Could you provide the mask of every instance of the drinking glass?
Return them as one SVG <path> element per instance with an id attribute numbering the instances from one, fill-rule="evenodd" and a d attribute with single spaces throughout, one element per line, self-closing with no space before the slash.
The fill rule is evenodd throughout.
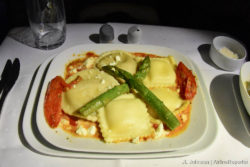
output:
<path id="1" fill-rule="evenodd" d="M 26 0 L 27 11 L 30 27 L 34 37 L 35 41 L 35 45 L 37 48 L 50 50 L 58 47 L 62 44 L 64 43 L 66 36 L 66 24 L 65 13 L 64 4 L 63 0 Z"/>

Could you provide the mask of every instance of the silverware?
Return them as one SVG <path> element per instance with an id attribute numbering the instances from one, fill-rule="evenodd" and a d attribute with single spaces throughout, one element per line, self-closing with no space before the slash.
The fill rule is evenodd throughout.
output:
<path id="1" fill-rule="evenodd" d="M 0 112 L 1 114 L 2 107 L 7 95 L 8 95 L 9 92 L 14 85 L 19 75 L 20 67 L 20 62 L 18 58 L 17 58 L 13 61 L 13 65 L 9 59 L 6 64 L 3 72 L 1 78 L 2 76 L 1 83 L 1 88 L 0 94 L 2 90 L 2 92 L 0 100 Z"/>
<path id="2" fill-rule="evenodd" d="M 10 59 L 8 59 L 6 63 L 3 71 L 1 75 L 0 86 L 0 93 L 1 93 L 3 89 L 6 82 L 8 76 L 10 72 L 11 66 L 12 68 L 12 63 Z"/>

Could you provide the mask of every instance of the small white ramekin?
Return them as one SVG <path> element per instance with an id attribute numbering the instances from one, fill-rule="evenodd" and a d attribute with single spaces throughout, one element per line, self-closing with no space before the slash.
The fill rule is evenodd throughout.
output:
<path id="1" fill-rule="evenodd" d="M 244 63 L 247 56 L 247 52 L 245 48 L 241 43 L 234 39 L 226 36 L 218 36 L 214 38 L 212 44 L 211 43 L 210 54 L 209 52 L 210 57 L 215 64 L 222 69 L 228 71 L 234 71 L 241 68 L 242 64 Z M 229 57 L 222 54 L 221 54 L 219 50 L 224 47 L 230 49 L 230 50 L 238 55 L 238 59 L 232 58 Z"/>

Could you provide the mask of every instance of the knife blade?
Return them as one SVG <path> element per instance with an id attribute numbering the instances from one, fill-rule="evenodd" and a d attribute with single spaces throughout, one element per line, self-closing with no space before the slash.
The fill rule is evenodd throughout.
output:
<path id="1" fill-rule="evenodd" d="M 8 59 L 3 70 L 2 75 L 1 73 L 0 88 L 0 93 L 1 93 L 4 87 L 4 86 L 6 83 L 7 78 L 10 72 L 11 66 L 12 68 L 12 63 L 10 59 Z"/>
<path id="2" fill-rule="evenodd" d="M 0 99 L 0 112 L 1 114 L 2 107 L 5 100 L 9 92 L 14 85 L 19 75 L 20 69 L 20 62 L 18 58 L 16 58 L 13 63 L 11 67 L 10 72 L 8 76 L 4 85 L 2 95 Z"/>

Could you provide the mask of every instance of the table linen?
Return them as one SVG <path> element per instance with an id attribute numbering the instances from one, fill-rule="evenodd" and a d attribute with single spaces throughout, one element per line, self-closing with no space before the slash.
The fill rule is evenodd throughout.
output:
<path id="1" fill-rule="evenodd" d="M 250 166 L 250 136 L 249 132 L 250 124 L 250 117 L 246 118 L 247 116 L 242 105 L 237 86 L 237 80 L 239 76 L 239 71 L 229 72 L 220 69 L 212 63 L 208 53 L 211 42 L 214 37 L 220 35 L 225 35 L 224 33 L 174 27 L 146 25 L 138 25 L 141 29 L 142 35 L 138 44 L 153 45 L 162 46 L 177 50 L 194 61 L 201 71 L 207 89 L 213 102 L 216 113 L 218 124 L 218 135 L 213 144 L 203 151 L 187 156 L 179 157 L 152 159 L 88 159 L 53 157 L 39 154 L 27 146 L 20 133 L 20 114 L 33 76 L 37 68 L 50 56 L 55 55 L 68 48 L 76 45 L 89 44 L 98 44 L 98 38 L 99 29 L 103 24 L 67 24 L 67 31 L 66 40 L 63 45 L 56 49 L 52 50 L 41 50 L 32 47 L 32 38 L 28 32 L 28 27 L 18 27 L 11 30 L 0 46 L 0 71 L 3 70 L 5 62 L 9 59 L 19 58 L 21 64 L 20 75 L 15 85 L 10 92 L 5 101 L 0 118 L 0 167 L 7 167 L 17 166 L 21 167 L 34 166 L 40 167 L 47 166 L 92 166 L 97 167 L 101 166 L 118 167 L 145 166 L 143 167 L 160 166 L 169 166 L 173 167 L 186 166 L 234 166 L 245 167 Z M 109 23 L 114 29 L 115 38 L 113 44 L 123 44 L 128 29 L 135 24 Z"/>

